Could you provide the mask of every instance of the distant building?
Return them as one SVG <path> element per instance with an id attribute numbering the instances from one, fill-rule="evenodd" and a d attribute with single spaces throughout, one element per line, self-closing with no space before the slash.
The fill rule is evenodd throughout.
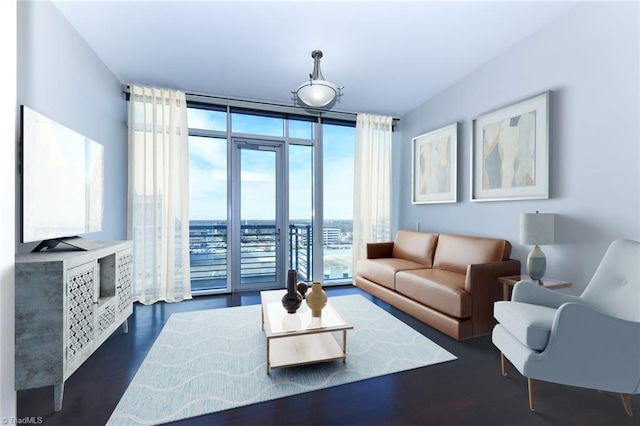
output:
<path id="1" fill-rule="evenodd" d="M 323 228 L 323 244 L 326 246 L 339 245 L 341 241 L 341 233 L 340 228 Z"/>

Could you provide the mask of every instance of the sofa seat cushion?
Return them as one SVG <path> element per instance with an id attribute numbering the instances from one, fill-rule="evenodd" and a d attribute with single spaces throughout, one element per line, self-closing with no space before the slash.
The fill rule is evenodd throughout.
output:
<path id="1" fill-rule="evenodd" d="M 424 265 L 409 260 L 397 258 L 380 258 L 376 259 L 362 259 L 357 261 L 357 274 L 390 289 L 395 289 L 395 279 L 397 271 L 406 270 L 410 270 L 424 268 Z"/>
<path id="2" fill-rule="evenodd" d="M 472 311 L 472 304 L 471 295 L 464 290 L 465 280 L 465 275 L 449 271 L 436 269 L 422 269 L 398 272 L 396 279 L 396 291 L 420 303 L 453 317 L 462 319 L 471 317 Z"/>
<path id="3" fill-rule="evenodd" d="M 552 324 L 556 314 L 556 309 L 542 306 L 525 303 L 509 301 L 499 301 L 494 304 L 494 316 L 498 321 L 506 330 L 523 344 L 532 349 L 540 351 L 546 347 L 549 337 Z"/>

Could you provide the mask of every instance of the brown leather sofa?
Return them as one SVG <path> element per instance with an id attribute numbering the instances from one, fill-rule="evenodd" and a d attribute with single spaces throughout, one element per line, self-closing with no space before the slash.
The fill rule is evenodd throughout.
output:
<path id="1" fill-rule="evenodd" d="M 458 340 L 490 333 L 496 323 L 493 317 L 493 303 L 502 298 L 502 288 L 497 281 L 498 277 L 521 274 L 520 260 L 510 259 L 511 244 L 503 239 L 399 230 L 393 242 L 371 243 L 367 245 L 367 257 L 357 262 L 354 282 L 360 288 Z"/>

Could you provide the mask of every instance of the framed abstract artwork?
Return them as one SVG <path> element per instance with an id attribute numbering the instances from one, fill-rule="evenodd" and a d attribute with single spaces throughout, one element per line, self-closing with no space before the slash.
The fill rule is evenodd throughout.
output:
<path id="1" fill-rule="evenodd" d="M 471 201 L 484 201 L 542 199 L 549 199 L 549 133 L 550 101 L 551 91 L 543 93 L 508 106 L 482 115 L 473 120 L 471 167 Z"/>
<path id="2" fill-rule="evenodd" d="M 423 134 L 412 139 L 412 204 L 438 203 L 451 203 L 457 201 L 457 130 L 458 124 L 457 122 Z"/>

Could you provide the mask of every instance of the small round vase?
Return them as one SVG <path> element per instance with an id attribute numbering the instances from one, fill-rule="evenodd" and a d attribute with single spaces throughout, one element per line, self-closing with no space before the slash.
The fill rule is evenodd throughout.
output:
<path id="1" fill-rule="evenodd" d="M 308 307 L 310 308 L 312 313 L 312 317 L 320 317 L 322 309 L 326 306 L 327 302 L 327 296 L 325 292 L 322 288 L 321 283 L 316 281 L 312 283 L 311 291 L 307 294 L 306 299 Z"/>
<path id="2" fill-rule="evenodd" d="M 303 282 L 299 282 L 297 286 L 297 288 L 298 292 L 302 295 L 303 299 L 306 297 L 306 293 L 308 289 L 308 288 L 307 284 Z"/>
<path id="3" fill-rule="evenodd" d="M 282 297 L 282 304 L 289 314 L 293 314 L 297 312 L 298 308 L 301 306 L 303 298 L 301 294 L 297 290 L 297 274 L 296 270 L 289 270 L 287 278 L 287 290 L 286 294 Z"/>

